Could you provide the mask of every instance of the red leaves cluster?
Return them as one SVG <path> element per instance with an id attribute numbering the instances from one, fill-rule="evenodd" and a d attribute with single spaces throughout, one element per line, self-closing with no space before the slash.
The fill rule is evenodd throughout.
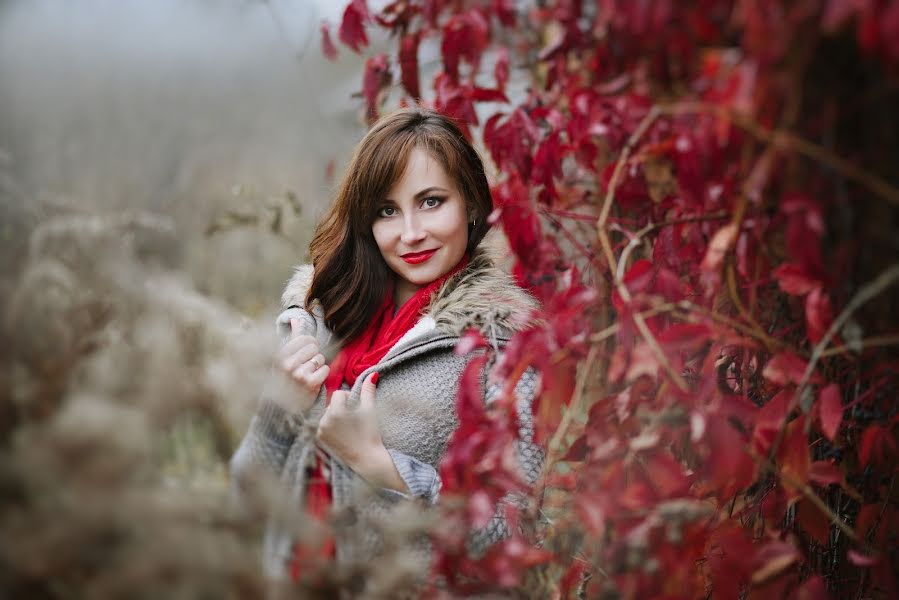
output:
<path id="1" fill-rule="evenodd" d="M 374 119 L 396 77 L 406 96 L 456 118 L 468 138 L 479 136 L 498 173 L 492 184 L 496 210 L 491 218 L 508 240 L 517 280 L 542 302 L 534 327 L 510 340 L 491 375 L 504 389 L 492 407 L 482 405 L 485 344 L 474 335 L 463 342 L 474 354 L 459 389 L 459 421 L 441 470 L 448 515 L 437 535 L 438 567 L 457 592 L 519 585 L 523 569 L 540 568 L 566 597 L 585 585 L 588 598 L 613 593 L 625 598 L 762 597 L 824 598 L 836 575 L 811 558 L 810 543 L 847 558 L 841 569 L 869 570 L 862 582 L 872 590 L 895 590 L 896 555 L 886 550 L 899 525 L 885 482 L 895 477 L 898 421 L 888 399 L 897 386 L 893 367 L 862 361 L 830 326 L 849 297 L 847 261 L 835 262 L 832 244 L 841 197 L 833 192 L 833 173 L 793 153 L 797 144 L 771 142 L 778 127 L 817 137 L 842 97 L 817 98 L 810 109 L 795 96 L 806 82 L 809 51 L 822 39 L 852 40 L 888 72 L 899 67 L 899 1 L 883 0 L 637 2 L 553 0 L 526 9 L 510 0 L 396 0 L 373 16 L 363 0 L 347 5 L 337 37 L 355 52 L 367 46 L 366 26 L 382 26 L 397 40 L 396 54 L 369 57 L 362 83 L 368 118 Z M 539 373 L 542 386 L 533 407 L 537 439 L 547 444 L 564 424 L 536 489 L 553 526 L 539 532 L 541 551 L 517 530 L 538 514 L 535 507 L 506 509 L 513 536 L 476 561 L 464 553 L 464 530 L 484 525 L 506 493 L 530 491 L 516 472 L 514 385 L 526 368 Z M 428 84 L 421 79 L 419 51 L 427 39 L 439 50 L 439 70 Z M 869 540 L 859 548 L 830 535 L 837 518 Z M 844 515 L 846 503 L 822 510 L 827 488 L 861 507 Z M 322 28 L 323 53 L 337 55 L 326 27 Z M 527 93 L 512 94 L 520 78 L 528 78 Z"/>

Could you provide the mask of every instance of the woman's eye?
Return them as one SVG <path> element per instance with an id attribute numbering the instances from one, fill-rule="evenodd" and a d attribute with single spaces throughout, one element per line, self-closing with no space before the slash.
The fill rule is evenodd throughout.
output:
<path id="1" fill-rule="evenodd" d="M 396 209 L 393 207 L 382 207 L 378 212 L 378 217 L 388 217 L 392 216 L 396 213 Z"/>
<path id="2" fill-rule="evenodd" d="M 444 199 L 437 197 L 428 197 L 423 201 L 423 206 L 427 208 L 433 208 L 440 205 Z"/>

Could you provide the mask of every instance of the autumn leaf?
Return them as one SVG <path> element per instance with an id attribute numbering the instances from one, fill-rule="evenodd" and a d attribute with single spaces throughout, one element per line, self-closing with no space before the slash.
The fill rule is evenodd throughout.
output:
<path id="1" fill-rule="evenodd" d="M 382 53 L 369 58 L 366 62 L 365 71 L 363 78 L 363 95 L 366 101 L 368 120 L 372 122 L 377 119 L 379 111 L 378 107 L 380 103 L 379 99 L 382 91 L 388 87 L 392 81 L 392 74 L 390 70 L 389 58 L 386 54 Z"/>
<path id="2" fill-rule="evenodd" d="M 833 441 L 838 433 L 843 413 L 842 395 L 838 384 L 832 383 L 820 389 L 819 396 L 819 416 L 822 433 L 830 440 Z"/>
<path id="3" fill-rule="evenodd" d="M 880 557 L 866 555 L 851 548 L 847 553 L 847 557 L 854 565 L 862 567 L 869 567 L 877 565 L 880 561 Z"/>
<path id="4" fill-rule="evenodd" d="M 804 295 L 821 286 L 821 283 L 819 280 L 807 272 L 802 266 L 788 263 L 778 267 L 773 271 L 772 275 L 777 281 L 782 290 L 788 294 L 800 296 Z"/>
<path id="5" fill-rule="evenodd" d="M 801 557 L 795 546 L 786 542 L 776 541 L 770 541 L 757 550 L 756 560 L 760 566 L 751 574 L 751 582 L 755 585 L 761 585 L 781 575 L 786 570 L 800 561 Z"/>
<path id="6" fill-rule="evenodd" d="M 323 22 L 320 27 L 322 54 L 329 60 L 336 60 L 338 56 L 338 52 L 337 49 L 331 40 L 329 27 L 327 23 Z"/>
<path id="7" fill-rule="evenodd" d="M 504 90 L 509 78 L 509 65 L 510 61 L 508 49 L 504 47 L 499 49 L 494 67 L 494 76 L 498 90 Z"/>
<path id="8" fill-rule="evenodd" d="M 789 351 L 785 351 L 774 356 L 766 365 L 761 374 L 768 380 L 778 385 L 797 384 L 801 382 L 808 365 L 807 361 Z M 813 372 L 809 382 L 816 383 L 820 381 L 820 377 L 817 373 Z"/>
<path id="9" fill-rule="evenodd" d="M 717 231 L 709 242 L 707 251 L 700 265 L 701 271 L 711 272 L 718 271 L 720 268 L 728 251 L 732 248 L 737 238 L 739 230 L 738 225 L 734 223 L 730 223 Z"/>
<path id="10" fill-rule="evenodd" d="M 368 40 L 365 30 L 365 25 L 370 19 L 370 14 L 367 5 L 366 0 L 352 0 L 345 9 L 338 33 L 338 37 L 341 42 L 358 54 L 362 48 L 368 46 Z"/>
<path id="11" fill-rule="evenodd" d="M 804 498 L 796 504 L 796 517 L 802 530 L 818 543 L 822 546 L 827 546 L 829 541 L 830 529 L 830 518 L 809 500 Z"/>
<path id="12" fill-rule="evenodd" d="M 812 344 L 817 344 L 823 338 L 833 321 L 833 314 L 829 296 L 819 287 L 815 287 L 806 297 L 805 302 L 805 311 L 806 329 L 808 337 Z"/>
<path id="13" fill-rule="evenodd" d="M 419 85 L 419 73 L 418 52 L 421 36 L 417 33 L 404 35 L 400 41 L 399 60 L 401 75 L 401 82 L 405 90 L 412 98 L 416 99 L 421 97 Z"/>
<path id="14" fill-rule="evenodd" d="M 782 480 L 790 501 L 797 499 L 802 495 L 802 488 L 808 483 L 810 472 L 811 461 L 807 436 L 804 429 L 805 417 L 801 415 L 788 425 L 782 442 L 778 450 L 778 465 L 783 476 Z"/>
<path id="15" fill-rule="evenodd" d="M 835 465 L 828 461 L 815 461 L 810 465 L 809 472 L 809 479 L 814 482 L 821 485 L 840 484 L 844 478 L 842 471 Z"/>

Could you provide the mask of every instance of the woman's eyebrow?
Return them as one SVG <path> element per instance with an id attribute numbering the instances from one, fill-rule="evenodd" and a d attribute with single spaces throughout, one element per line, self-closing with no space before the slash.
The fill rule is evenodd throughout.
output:
<path id="1" fill-rule="evenodd" d="M 435 186 L 431 186 L 420 191 L 416 193 L 415 198 L 420 198 L 425 196 L 433 192 L 437 191 L 444 192 L 449 192 L 445 189 L 440 187 Z"/>
<path id="2" fill-rule="evenodd" d="M 415 194 L 414 198 L 419 199 L 428 195 L 434 192 L 440 192 L 449 193 L 449 190 L 436 186 L 431 186 L 420 191 Z M 386 203 L 395 203 L 395 201 L 390 198 L 385 198 L 384 201 Z"/>

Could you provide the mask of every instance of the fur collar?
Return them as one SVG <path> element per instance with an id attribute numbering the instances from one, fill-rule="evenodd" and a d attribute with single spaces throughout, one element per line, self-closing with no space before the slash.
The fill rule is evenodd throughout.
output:
<path id="1" fill-rule="evenodd" d="M 517 285 L 509 274 L 497 267 L 493 258 L 485 249 L 478 247 L 465 268 L 448 280 L 433 296 L 420 324 L 427 323 L 439 331 L 453 335 L 460 335 L 472 326 L 486 334 L 494 335 L 498 333 L 511 334 L 526 328 L 533 323 L 533 313 L 538 307 L 537 301 L 526 291 Z M 282 296 L 282 307 L 303 306 L 306 293 L 312 281 L 313 269 L 309 264 L 297 267 Z M 313 304 L 313 313 L 320 317 L 320 311 Z"/>

